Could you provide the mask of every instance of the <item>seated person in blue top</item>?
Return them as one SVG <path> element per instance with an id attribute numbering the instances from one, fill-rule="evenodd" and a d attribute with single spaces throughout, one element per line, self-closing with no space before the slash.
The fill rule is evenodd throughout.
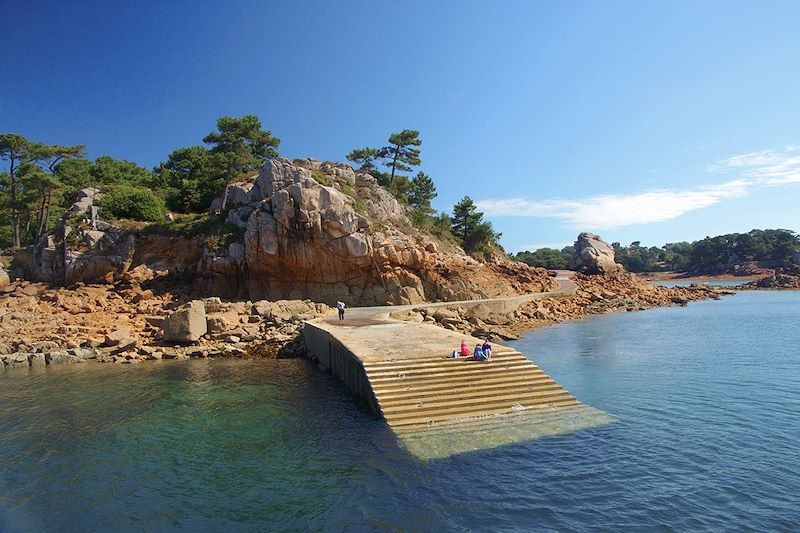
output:
<path id="1" fill-rule="evenodd" d="M 483 361 L 487 361 L 488 359 L 482 348 L 482 345 L 479 344 L 475 346 L 474 352 L 474 356 L 476 360 Z"/>

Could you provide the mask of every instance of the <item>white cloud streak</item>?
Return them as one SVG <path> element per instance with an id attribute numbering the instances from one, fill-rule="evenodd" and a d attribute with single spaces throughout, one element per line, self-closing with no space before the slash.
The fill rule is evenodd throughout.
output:
<path id="1" fill-rule="evenodd" d="M 698 187 L 686 190 L 666 188 L 628 194 L 595 196 L 579 199 L 554 199 L 538 201 L 525 198 L 487 199 L 476 202 L 479 208 L 488 216 L 516 216 L 558 219 L 577 229 L 612 229 L 625 226 L 671 220 L 689 212 L 711 206 L 726 200 L 747 196 L 753 188 L 777 186 L 800 182 L 800 147 L 788 147 L 783 150 L 769 150 L 738 155 L 709 166 L 709 172 L 732 174 L 735 178 L 718 184 Z"/>
<path id="2" fill-rule="evenodd" d="M 717 172 L 729 170 L 739 171 L 742 178 L 752 179 L 755 185 L 780 185 L 800 182 L 800 147 L 790 146 L 783 150 L 767 150 L 734 156 L 709 167 L 710 172 Z"/>

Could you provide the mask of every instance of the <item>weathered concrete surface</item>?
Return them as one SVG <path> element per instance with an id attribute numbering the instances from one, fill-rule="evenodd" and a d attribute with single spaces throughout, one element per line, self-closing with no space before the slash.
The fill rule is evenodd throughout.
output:
<path id="1" fill-rule="evenodd" d="M 495 308 L 500 313 L 506 313 L 530 300 L 570 295 L 575 291 L 575 284 L 569 278 L 571 271 L 558 271 L 559 288 L 555 291 L 500 298 L 394 306 L 363 307 L 347 309 L 344 321 L 339 321 L 336 316 L 313 322 L 316 326 L 328 332 L 366 363 L 405 359 L 423 359 L 438 356 L 444 357 L 459 348 L 462 339 L 466 339 L 471 350 L 481 339 L 441 328 L 430 324 L 405 322 L 391 319 L 389 314 L 412 309 L 480 305 Z M 506 347 L 493 343 L 495 351 L 511 351 Z"/>
<path id="2" fill-rule="evenodd" d="M 422 458 L 440 457 L 486 447 L 491 447 L 606 423 L 612 419 L 601 412 L 583 405 L 528 359 L 511 348 L 493 342 L 494 354 L 491 362 L 477 361 L 463 358 L 453 359 L 445 357 L 458 348 L 463 338 L 471 348 L 481 340 L 427 323 L 404 322 L 389 318 L 390 313 L 421 307 L 421 305 L 350 309 L 342 322 L 333 317 L 307 323 L 304 332 L 309 350 L 319 359 L 320 365 L 338 377 L 374 411 L 383 417 L 409 451 Z M 456 304 L 497 306 L 498 311 L 506 312 L 531 299 L 569 294 L 575 289 L 566 272 L 560 272 L 559 291 L 508 298 L 461 302 Z M 480 432 L 482 438 L 467 437 L 458 439 L 443 437 L 443 431 L 451 435 L 455 426 L 463 427 L 457 434 Z M 423 304 L 426 308 L 455 304 L 448 302 L 443 304 Z"/>
<path id="3" fill-rule="evenodd" d="M 443 357 L 458 349 L 462 339 L 466 339 L 470 349 L 483 340 L 427 324 L 402 322 L 386 318 L 369 323 L 357 318 L 349 318 L 339 324 L 329 320 L 314 324 L 327 331 L 359 358 L 363 363 L 397 360 L 425 359 L 437 356 Z M 494 344 L 495 351 L 510 349 Z"/>

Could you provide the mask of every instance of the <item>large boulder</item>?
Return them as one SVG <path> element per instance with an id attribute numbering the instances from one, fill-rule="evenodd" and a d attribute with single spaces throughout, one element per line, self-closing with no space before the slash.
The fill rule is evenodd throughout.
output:
<path id="1" fill-rule="evenodd" d="M 227 311 L 210 314 L 207 315 L 207 329 L 209 334 L 222 334 L 235 328 L 239 322 L 239 316 L 237 312 L 233 310 Z"/>
<path id="2" fill-rule="evenodd" d="M 7 368 L 24 367 L 30 366 L 30 356 L 34 354 L 22 353 L 13 353 L 15 354 L 6 355 L 2 356 L 3 362 Z"/>
<path id="3" fill-rule="evenodd" d="M 126 326 L 118 329 L 105 335 L 104 342 L 104 346 L 114 346 L 118 345 L 121 341 L 127 338 L 131 337 L 132 332 L 131 328 Z"/>
<path id="4" fill-rule="evenodd" d="M 397 268 L 415 262 L 418 268 L 427 254 L 424 250 L 411 252 L 419 246 L 413 240 L 368 233 L 372 225 L 365 215 L 355 209 L 355 199 L 334 187 L 323 185 L 311 177 L 311 171 L 278 157 L 265 162 L 258 180 L 258 187 L 269 197 L 247 219 L 244 241 L 244 256 L 247 272 L 247 292 L 251 299 L 296 299 L 309 297 L 317 301 L 334 302 L 338 300 L 368 303 L 404 303 L 424 300 L 424 289 L 417 275 L 407 272 L 396 272 Z M 319 169 L 352 184 L 356 175 L 347 166 L 323 164 Z M 398 206 L 382 208 L 384 213 L 394 213 L 402 209 L 392 197 L 390 203 Z M 376 202 L 381 192 L 376 192 Z"/>
<path id="5" fill-rule="evenodd" d="M 111 224 L 98 220 L 94 220 L 90 223 L 84 220 L 75 229 L 68 225 L 65 229 L 66 233 L 78 237 L 72 242 L 81 243 L 68 249 L 65 256 L 54 234 L 46 234 L 37 242 L 17 254 L 17 261 L 28 280 L 60 283 L 63 279 L 68 286 L 78 282 L 91 283 L 113 278 L 127 270 L 131 265 L 135 251 L 136 241 L 134 236 Z M 92 202 L 93 196 L 82 196 L 81 201 Z M 83 189 L 82 194 L 90 194 L 95 189 Z M 56 233 L 60 234 L 61 228 L 57 228 Z"/>
<path id="6" fill-rule="evenodd" d="M 176 311 L 164 320 L 162 327 L 165 342 L 177 342 L 181 343 L 190 342 L 195 342 L 207 333 L 207 321 L 204 302 L 201 300 L 194 300 Z"/>
<path id="7" fill-rule="evenodd" d="M 578 237 L 574 244 L 574 251 L 569 263 L 569 268 L 575 270 L 585 273 L 592 274 L 602 274 L 616 271 L 620 267 L 615 263 L 614 251 L 612 247 L 602 240 L 599 236 L 592 233 L 582 232 Z"/>

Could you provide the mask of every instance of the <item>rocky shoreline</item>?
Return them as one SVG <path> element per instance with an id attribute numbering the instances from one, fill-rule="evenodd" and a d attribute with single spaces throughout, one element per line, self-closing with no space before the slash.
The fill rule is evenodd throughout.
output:
<path id="1" fill-rule="evenodd" d="M 800 265 L 790 265 L 778 269 L 772 274 L 750 282 L 738 285 L 733 289 L 740 290 L 795 290 L 800 289 Z"/>
<path id="2" fill-rule="evenodd" d="M 301 332 L 304 321 L 334 312 L 329 306 L 308 300 L 250 301 L 224 302 L 215 297 L 188 301 L 168 293 L 157 295 L 134 283 L 107 285 L 83 285 L 72 289 L 52 288 L 42 283 L 32 283 L 21 281 L 4 287 L 0 296 L 0 364 L 6 368 L 83 363 L 91 361 L 128 364 L 161 359 L 183 359 L 193 357 L 296 357 L 306 354 Z"/>
<path id="3" fill-rule="evenodd" d="M 94 201 L 102 192 L 85 188 L 70 210 L 77 218 L 63 221 L 61 241 L 51 232 L 34 245 L 17 252 L 8 274 L 0 264 L 0 365 L 5 368 L 71 364 L 93 361 L 129 364 L 150 360 L 201 357 L 294 357 L 306 354 L 301 328 L 306 320 L 335 314 L 329 305 L 342 298 L 350 305 L 388 305 L 487 299 L 553 291 L 558 284 L 547 270 L 512 261 L 500 253 L 476 259 L 451 242 L 439 240 L 412 226 L 402 206 L 371 177 L 344 165 L 312 160 L 268 159 L 257 175 L 226 187 L 226 225 L 236 229 L 229 242 L 217 242 L 201 234 L 179 235 L 168 225 L 158 234 L 125 230 L 119 221 L 103 221 Z M 730 290 L 700 285 L 668 288 L 652 285 L 615 262 L 614 249 L 595 234 L 579 234 L 569 268 L 576 270 L 574 294 L 532 300 L 509 311 L 482 304 L 445 306 L 396 314 L 399 319 L 426 322 L 479 337 L 510 340 L 522 331 L 592 314 L 640 310 L 733 294 Z M 800 288 L 799 266 L 737 289 Z"/>
<path id="4" fill-rule="evenodd" d="M 252 301 L 223 301 L 216 297 L 188 301 L 167 293 L 158 295 L 134 282 L 115 285 L 83 285 L 73 289 L 51 288 L 44 284 L 21 281 L 5 287 L 0 298 L 0 360 L 4 368 L 29 367 L 97 362 L 132 364 L 149 360 L 228 357 L 239 358 L 301 357 L 307 354 L 301 331 L 304 321 L 334 314 L 332 307 L 308 300 Z M 397 314 L 396 318 L 418 322 L 431 322 L 447 329 L 498 340 L 514 339 L 523 331 L 589 315 L 618 311 L 633 311 L 668 305 L 685 305 L 689 302 L 735 293 L 729 290 L 702 285 L 669 288 L 653 285 L 630 273 L 619 271 L 595 275 L 575 274 L 575 294 L 532 300 L 507 313 L 500 313 L 480 305 L 425 308 Z"/>
<path id="5" fill-rule="evenodd" d="M 332 307 L 309 300 L 249 301 L 223 301 L 217 297 L 191 300 L 183 293 L 162 292 L 157 294 L 141 285 L 130 275 L 128 280 L 112 285 L 81 285 L 68 289 L 51 287 L 43 283 L 16 281 L 0 288 L 0 363 L 4 368 L 35 367 L 93 362 L 132 364 L 150 360 L 204 358 L 280 358 L 305 356 L 307 352 L 302 334 L 303 322 L 335 313 Z M 664 287 L 647 282 L 640 276 L 618 269 L 603 273 L 574 275 L 575 290 L 568 294 L 531 300 L 506 313 L 481 304 L 426 307 L 391 314 L 393 318 L 417 322 L 426 322 L 469 335 L 497 340 L 515 340 L 522 332 L 592 315 L 623 311 L 630 312 L 665 306 L 678 305 L 735 294 L 737 290 L 800 289 L 800 278 L 792 273 L 781 273 L 736 287 L 723 287 L 694 283 L 687 287 Z"/>
<path id="6" fill-rule="evenodd" d="M 696 284 L 686 287 L 663 287 L 648 283 L 638 276 L 621 270 L 607 273 L 591 275 L 577 273 L 574 277 L 576 288 L 573 294 L 532 300 L 507 313 L 499 313 L 495 310 L 488 311 L 482 306 L 459 305 L 440 307 L 434 309 L 416 308 L 410 312 L 393 315 L 398 318 L 417 322 L 424 321 L 435 323 L 442 327 L 476 337 L 497 340 L 513 340 L 525 331 L 591 315 L 623 311 L 629 312 L 673 305 L 686 306 L 689 302 L 710 299 L 718 299 L 723 296 L 736 294 L 732 289 Z"/>

